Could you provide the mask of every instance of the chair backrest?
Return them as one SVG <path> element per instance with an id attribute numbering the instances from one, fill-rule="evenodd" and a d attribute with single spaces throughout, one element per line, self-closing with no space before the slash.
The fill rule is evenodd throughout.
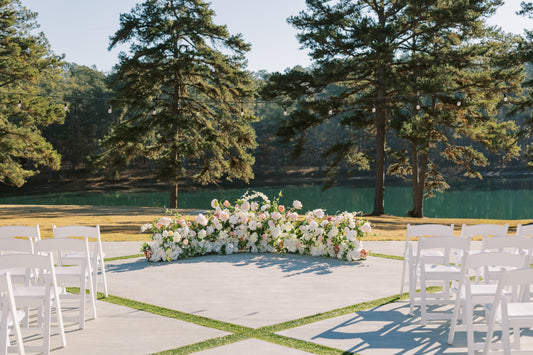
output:
<path id="1" fill-rule="evenodd" d="M 20 254 L 21 253 L 26 253 L 33 254 L 34 250 L 32 239 L 18 239 L 4 238 L 0 238 L 0 255 L 4 255 L 14 253 Z"/>
<path id="2" fill-rule="evenodd" d="M 17 320 L 17 310 L 9 272 L 4 274 L 0 274 L 0 339 L 2 339 L 2 343 L 0 345 L 0 349 L 5 350 L 9 344 L 9 329 L 11 326 L 14 330 L 18 352 L 23 355 L 25 354 L 25 352 L 19 324 Z"/>
<path id="3" fill-rule="evenodd" d="M 461 236 L 466 237 L 481 236 L 490 235 L 494 236 L 499 235 L 507 235 L 509 225 L 507 223 L 503 225 L 495 224 L 485 224 L 469 225 L 463 224 L 461 231 Z"/>
<path id="4" fill-rule="evenodd" d="M 496 250 L 504 252 L 519 253 L 525 253 L 529 257 L 531 256 L 533 249 L 533 239 L 525 236 L 514 236 L 510 237 L 506 235 L 502 236 L 494 236 L 490 237 L 484 236 L 483 238 L 481 250 L 485 251 Z"/>
<path id="5" fill-rule="evenodd" d="M 422 262 L 427 263 L 450 264 L 452 262 L 460 263 L 460 260 L 452 260 L 453 255 L 462 255 L 462 252 L 469 251 L 471 238 L 446 235 L 444 236 L 433 236 L 430 238 L 422 238 L 418 245 L 417 259 L 418 257 L 417 265 Z M 434 256 L 427 255 L 424 251 L 429 249 L 440 250 L 442 255 Z M 461 253 L 453 253 L 453 251 L 458 251 Z"/>
<path id="6" fill-rule="evenodd" d="M 483 283 L 487 284 L 495 282 L 499 279 L 499 274 L 493 274 L 487 271 L 490 267 L 507 268 L 523 268 L 528 266 L 529 256 L 524 254 L 516 255 L 518 254 L 501 251 L 491 251 L 487 252 L 475 253 L 471 254 L 467 253 L 463 260 L 463 268 L 466 268 L 465 275 L 472 276 L 483 275 Z M 465 280 L 470 281 L 470 277 L 465 277 Z M 515 238 L 504 237 L 504 238 L 513 239 Z M 470 274 L 468 270 L 474 271 Z"/>
<path id="7" fill-rule="evenodd" d="M 31 275 L 32 279 L 24 281 L 27 286 L 31 280 L 32 284 L 44 284 L 48 287 L 50 287 L 57 284 L 55 275 L 53 257 L 52 255 L 24 254 L 9 254 L 0 256 L 0 273 L 3 273 L 2 270 L 7 270 L 21 268 L 26 268 L 26 275 Z M 34 279 L 37 274 L 38 279 Z"/>
<path id="8" fill-rule="evenodd" d="M 12 238 L 17 237 L 28 238 L 33 240 L 37 240 L 41 239 L 39 225 L 34 226 L 12 225 L 7 226 L 0 226 L 0 239 L 7 238 Z"/>
<path id="9" fill-rule="evenodd" d="M 411 238 L 416 237 L 420 238 L 426 236 L 451 235 L 453 234 L 454 226 L 453 224 L 449 225 L 435 224 L 429 224 L 413 225 L 407 224 L 407 232 L 406 230 L 407 242 Z"/>
<path id="10" fill-rule="evenodd" d="M 529 289 L 530 285 L 533 284 L 533 268 L 526 267 L 526 268 L 511 270 L 501 270 L 498 285 L 496 300 L 505 301 L 506 297 L 502 297 L 505 289 L 511 288 L 519 288 L 519 292 L 512 292 L 512 302 L 530 302 L 529 298 L 530 294 Z"/>
<path id="11" fill-rule="evenodd" d="M 85 257 L 82 259 L 69 259 L 67 264 L 79 264 L 90 265 L 89 258 L 89 253 L 88 238 L 81 239 L 61 238 L 51 238 L 42 240 L 35 242 L 35 251 L 38 253 L 52 253 L 59 266 L 63 265 L 62 257 L 65 253 L 72 252 L 82 253 Z"/>
<path id="12" fill-rule="evenodd" d="M 525 225 L 517 224 L 516 236 L 526 236 L 533 237 L 533 224 Z"/>

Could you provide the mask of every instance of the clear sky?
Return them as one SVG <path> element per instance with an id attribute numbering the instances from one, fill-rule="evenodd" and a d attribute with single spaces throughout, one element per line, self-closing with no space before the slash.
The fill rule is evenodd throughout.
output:
<path id="1" fill-rule="evenodd" d="M 108 52 L 109 37 L 119 29 L 119 15 L 130 11 L 139 0 L 21 0 L 22 4 L 31 10 L 38 13 L 37 22 L 41 25 L 40 29 L 50 42 L 53 51 L 57 54 L 64 54 L 66 61 L 88 66 L 95 65 L 99 70 L 107 72 L 116 64 L 119 51 L 128 49 L 123 46 Z M 311 62 L 306 53 L 296 39 L 296 30 L 285 19 L 305 9 L 305 0 L 211 0 L 211 6 L 216 12 L 215 24 L 226 25 L 231 34 L 241 33 L 246 41 L 252 44 L 252 49 L 248 56 L 248 70 L 255 71 L 264 69 L 270 72 L 281 71 L 296 65 L 308 66 Z M 499 9 L 495 17 L 488 23 L 502 27 L 505 31 L 521 34 L 524 28 L 533 29 L 533 20 L 514 14 L 520 7 L 521 0 L 505 0 L 505 5 Z"/>

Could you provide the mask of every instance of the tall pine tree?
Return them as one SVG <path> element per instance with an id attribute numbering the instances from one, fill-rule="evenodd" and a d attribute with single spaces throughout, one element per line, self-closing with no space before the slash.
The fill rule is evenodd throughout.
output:
<path id="1" fill-rule="evenodd" d="M 59 73 L 61 58 L 53 54 L 46 39 L 43 34 L 33 34 L 38 27 L 36 20 L 37 14 L 25 9 L 18 0 L 0 0 L 0 182 L 6 184 L 20 187 L 32 176 L 38 173 L 41 166 L 59 170 L 60 156 L 40 133 L 42 129 L 53 123 L 62 123 L 64 116 L 63 105 L 55 102 L 42 88 L 42 83 L 49 84 L 60 80 Z"/>
<path id="2" fill-rule="evenodd" d="M 128 160 L 140 155 L 158 162 L 160 167 L 158 177 L 170 184 L 170 208 L 177 208 L 178 180 L 187 177 L 204 184 L 216 182 L 225 177 L 229 179 L 237 178 L 247 181 L 253 176 L 252 167 L 254 160 L 250 152 L 256 145 L 254 132 L 250 124 L 254 117 L 246 111 L 244 103 L 253 94 L 251 76 L 245 70 L 245 54 L 250 48 L 239 35 L 230 35 L 225 27 L 213 24 L 214 13 L 203 0 L 149 0 L 137 5 L 131 12 L 120 16 L 120 28 L 111 38 L 110 49 L 121 43 L 130 43 L 130 53 L 121 53 L 114 80 L 118 91 L 116 105 L 123 104 L 127 112 L 122 121 L 103 142 L 104 151 L 97 160 L 112 168 L 122 167 Z"/>
<path id="3" fill-rule="evenodd" d="M 280 131 L 282 136 L 295 138 L 301 143 L 305 137 L 305 130 L 337 117 L 347 127 L 373 135 L 375 140 L 375 150 L 368 152 L 359 151 L 357 135 L 332 147 L 329 152 L 334 156 L 332 168 L 343 162 L 365 166 L 368 162 L 368 157 L 372 155 L 375 172 L 375 190 L 373 214 L 378 215 L 385 213 L 384 196 L 386 165 L 386 134 L 391 131 L 393 120 L 403 112 L 405 102 L 410 100 L 414 92 L 405 92 L 406 86 L 414 77 L 413 68 L 419 66 L 441 65 L 438 56 L 427 63 L 428 56 L 449 41 L 456 43 L 467 32 L 480 25 L 479 19 L 491 15 L 502 0 L 463 0 L 445 1 L 423 0 L 343 0 L 339 1 L 321 0 L 306 0 L 308 10 L 288 19 L 300 32 L 298 38 L 316 62 L 311 73 L 289 72 L 282 74 L 272 75 L 270 84 L 267 88 L 271 97 L 286 95 L 298 101 L 298 109 L 292 113 Z M 326 89 L 334 85 L 338 88 L 335 94 L 328 93 Z M 426 41 L 422 47 L 412 46 L 418 39 L 419 43 Z M 455 69 L 449 65 L 449 75 L 453 75 Z"/>

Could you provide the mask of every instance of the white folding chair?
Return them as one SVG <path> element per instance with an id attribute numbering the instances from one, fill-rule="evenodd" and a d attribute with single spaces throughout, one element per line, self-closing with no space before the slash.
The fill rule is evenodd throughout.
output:
<path id="1" fill-rule="evenodd" d="M 17 350 L 19 354 L 24 355 L 25 352 L 19 323 L 24 316 L 24 312 L 18 311 L 16 307 L 13 290 L 9 273 L 4 274 L 0 274 L 0 354 L 6 354 L 11 350 Z M 16 345 L 12 346 L 10 339 L 10 331 L 13 331 L 15 339 Z"/>
<path id="2" fill-rule="evenodd" d="M 428 305 L 445 305 L 454 303 L 449 285 L 453 281 L 459 281 L 461 277 L 460 261 L 452 259 L 459 251 L 462 253 L 469 250 L 470 246 L 470 238 L 450 236 L 434 236 L 429 238 L 422 238 L 418 245 L 417 262 L 417 276 L 420 281 L 421 324 L 425 325 L 427 320 L 432 319 L 451 319 L 452 315 L 448 312 L 428 311 Z M 426 289 L 430 283 L 436 283 L 443 286 L 442 292 L 428 293 Z M 442 255 L 429 255 L 428 251 L 437 252 Z"/>
<path id="3" fill-rule="evenodd" d="M 520 350 L 520 328 L 533 328 L 533 303 L 529 298 L 529 288 L 533 281 L 533 267 L 513 270 L 503 270 L 501 271 L 496 293 L 492 304 L 487 306 L 489 314 L 488 321 L 489 325 L 484 346 L 484 354 L 487 354 L 494 347 L 493 336 L 496 325 L 501 326 L 502 332 L 503 353 L 507 355 L 510 354 L 512 349 Z M 513 328 L 513 333 L 514 341 L 512 346 L 510 340 L 510 329 Z M 514 288 L 516 292 L 508 292 L 508 288 Z"/>
<path id="4" fill-rule="evenodd" d="M 26 281 L 26 285 L 13 285 L 13 290 L 15 301 L 18 307 L 29 307 L 38 309 L 38 319 L 37 326 L 41 328 L 42 337 L 43 341 L 41 345 L 29 346 L 25 346 L 25 350 L 31 352 L 41 352 L 45 354 L 50 354 L 50 340 L 52 317 L 52 308 L 54 308 L 61 339 L 62 347 L 66 346 L 66 339 L 62 316 L 59 296 L 60 290 L 58 286 L 54 270 L 54 264 L 52 255 L 19 254 L 0 255 L 0 271 L 13 268 L 23 268 L 31 269 L 36 277 Z M 37 329 L 37 327 L 32 327 L 29 329 Z"/>
<path id="5" fill-rule="evenodd" d="M 530 261 L 533 253 L 533 238 L 522 236 L 506 236 L 496 236 L 490 237 L 484 236 L 482 243 L 482 251 L 496 251 L 513 253 L 526 255 L 528 262 Z M 492 266 L 481 270 L 485 273 L 499 274 L 502 268 L 499 266 Z M 490 279 L 495 277 L 493 274 Z M 481 276 L 485 278 L 485 275 Z"/>
<path id="6" fill-rule="evenodd" d="M 474 310 L 477 305 L 484 305 L 492 302 L 497 290 L 497 285 L 495 282 L 499 278 L 499 274 L 491 273 L 485 271 L 490 268 L 508 269 L 513 268 L 522 268 L 526 266 L 528 259 L 527 255 L 499 251 L 497 252 L 465 253 L 462 263 L 461 270 L 461 278 L 457 287 L 451 287 L 456 294 L 455 305 L 448 340 L 448 344 L 453 344 L 454 337 L 456 331 L 466 331 L 467 335 L 468 354 L 473 355 L 476 350 L 482 350 L 484 343 L 475 342 L 474 331 L 487 331 L 487 325 L 485 321 L 481 322 L 475 322 L 474 317 Z M 463 320 L 461 325 L 458 324 L 459 314 Z M 480 274 L 484 275 L 482 279 L 478 278 Z M 503 237 L 507 239 L 514 239 L 507 237 Z"/>
<path id="7" fill-rule="evenodd" d="M 86 317 L 85 307 L 88 300 L 92 308 L 93 317 L 96 318 L 96 300 L 91 272 L 91 265 L 89 257 L 88 239 L 55 238 L 39 240 L 35 245 L 35 249 L 37 253 L 54 253 L 58 265 L 54 268 L 58 284 L 65 289 L 61 296 L 62 300 L 69 299 L 74 299 L 79 302 L 78 315 L 75 319 L 79 325 L 79 329 L 84 329 Z M 72 258 L 67 260 L 62 256 L 69 253 L 74 253 L 84 257 Z M 66 292 L 66 287 L 79 287 L 79 293 L 70 293 Z M 91 292 L 88 298 L 86 294 L 86 288 Z M 62 317 L 66 320 L 66 316 Z M 64 302 L 61 303 L 65 306 Z"/>
<path id="8" fill-rule="evenodd" d="M 98 288 L 97 278 L 98 272 L 101 272 L 103 281 L 104 291 L 105 298 L 108 296 L 108 291 L 107 280 L 105 270 L 104 253 L 102 244 L 99 224 L 94 227 L 90 226 L 79 226 L 75 225 L 56 227 L 54 224 L 53 229 L 54 238 L 62 238 L 83 237 L 95 242 L 95 247 L 90 249 L 90 256 L 93 269 L 93 284 L 95 288 L 95 295 Z M 74 259 L 82 257 L 79 253 L 69 253 L 63 256 L 65 260 L 70 259 Z"/>
<path id="9" fill-rule="evenodd" d="M 416 263 L 417 259 L 416 254 L 417 248 L 413 246 L 415 242 L 419 242 L 422 237 L 426 237 L 440 235 L 453 235 L 454 225 L 426 224 L 413 226 L 407 223 L 406 238 L 404 249 L 404 257 L 402 271 L 400 295 L 403 294 L 403 289 L 405 282 L 405 273 L 408 272 L 410 308 L 410 315 L 413 315 L 417 295 L 416 294 L 416 287 L 417 283 L 416 272 L 417 267 Z M 437 251 L 428 251 L 425 253 L 440 253 Z"/>

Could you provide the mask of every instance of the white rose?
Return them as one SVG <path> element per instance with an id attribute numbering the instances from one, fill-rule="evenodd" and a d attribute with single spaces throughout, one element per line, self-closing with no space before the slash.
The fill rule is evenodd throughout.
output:
<path id="1" fill-rule="evenodd" d="M 372 229 L 372 228 L 369 222 L 365 222 L 360 228 L 360 230 L 364 233 L 370 233 Z"/>
<path id="2" fill-rule="evenodd" d="M 297 209 L 301 209 L 302 207 L 302 203 L 300 201 L 296 200 L 294 201 L 293 202 L 293 207 Z"/>

